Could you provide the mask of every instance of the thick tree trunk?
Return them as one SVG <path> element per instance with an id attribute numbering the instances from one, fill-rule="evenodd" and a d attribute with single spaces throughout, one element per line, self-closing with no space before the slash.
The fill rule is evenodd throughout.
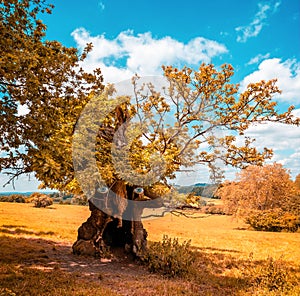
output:
<path id="1" fill-rule="evenodd" d="M 77 240 L 73 245 L 73 254 L 88 255 L 104 257 L 108 256 L 108 250 L 114 255 L 126 254 L 131 254 L 136 257 L 141 257 L 146 250 L 147 242 L 147 233 L 143 226 L 141 219 L 142 214 L 145 204 L 138 202 L 144 200 L 143 190 L 135 191 L 136 188 L 128 186 L 121 180 L 117 180 L 107 192 L 100 190 L 95 190 L 95 195 L 89 201 L 89 206 L 91 213 L 90 217 L 79 227 Z M 128 144 L 126 133 L 126 122 L 130 116 L 128 112 L 121 107 L 117 107 L 115 111 L 116 120 L 117 124 L 113 130 L 108 127 L 99 135 L 109 142 L 113 143 L 115 137 L 116 151 L 121 152 L 121 160 Z M 145 194 L 151 202 L 147 204 L 147 208 L 151 203 L 151 207 L 161 207 L 162 205 L 157 202 L 160 199 L 148 189 Z"/>
<path id="2" fill-rule="evenodd" d="M 121 181 L 117 181 L 111 190 L 121 198 L 116 204 L 116 200 L 102 194 L 97 193 L 93 199 L 89 200 L 89 207 L 91 214 L 89 218 L 79 227 L 77 240 L 73 245 L 73 254 L 101 257 L 106 257 L 111 255 L 116 256 L 121 256 L 132 255 L 136 257 L 142 256 L 146 249 L 147 243 L 147 233 L 141 221 L 141 216 L 144 209 L 136 202 L 133 207 L 127 207 L 127 200 L 134 198 L 133 188 L 127 186 Z M 126 221 L 122 219 L 123 215 L 127 217 Z M 132 219 L 128 220 L 129 215 Z M 130 216 L 128 212 L 130 210 Z"/>

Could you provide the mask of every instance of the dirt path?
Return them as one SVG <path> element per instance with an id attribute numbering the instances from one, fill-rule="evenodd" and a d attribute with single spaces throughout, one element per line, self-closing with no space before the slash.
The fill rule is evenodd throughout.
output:
<path id="1" fill-rule="evenodd" d="M 159 277 L 149 273 L 146 268 L 136 263 L 128 258 L 116 259 L 104 259 L 80 256 L 74 255 L 72 252 L 71 244 L 65 243 L 61 243 L 39 239 L 32 239 L 31 242 L 38 246 L 40 253 L 38 256 L 24 260 L 21 264 L 24 266 L 41 270 L 59 270 L 70 273 L 77 278 L 97 282 L 101 281 L 104 286 L 108 287 L 119 295 L 141 295 L 134 288 L 138 282 L 145 282 Z"/>
<path id="2" fill-rule="evenodd" d="M 99 285 L 104 288 L 108 288 L 112 292 L 119 296 L 149 296 L 154 295 L 158 296 L 181 295 L 183 294 L 188 296 L 201 295 L 207 295 L 199 292 L 199 290 L 207 290 L 206 284 L 202 285 L 197 284 L 185 280 L 175 279 L 168 279 L 156 274 L 152 274 L 143 266 L 139 265 L 128 258 L 124 258 L 116 260 L 104 260 L 88 257 L 73 255 L 71 243 L 33 236 L 31 234 L 17 233 L 10 231 L 0 237 L 0 264 L 13 266 L 18 270 L 24 268 L 28 268 L 40 271 L 46 271 L 52 274 L 61 271 L 63 276 L 67 274 L 77 281 L 79 285 L 91 282 L 91 286 L 95 286 Z M 214 293 L 214 295 L 222 295 L 220 294 Z"/>

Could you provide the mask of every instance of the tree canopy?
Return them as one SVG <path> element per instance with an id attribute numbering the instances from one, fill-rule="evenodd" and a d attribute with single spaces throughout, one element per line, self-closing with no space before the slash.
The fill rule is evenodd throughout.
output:
<path id="1" fill-rule="evenodd" d="M 218 160 L 227 165 L 243 168 L 250 164 L 261 165 L 264 161 L 272 156 L 272 151 L 266 147 L 263 151 L 258 151 L 253 144 L 254 139 L 243 137 L 244 143 L 238 146 L 236 136 L 243 136 L 249 125 L 270 122 L 276 122 L 299 125 L 300 119 L 292 116 L 293 105 L 284 113 L 277 112 L 273 96 L 280 92 L 276 84 L 276 79 L 249 84 L 245 91 L 240 92 L 238 84 L 230 83 L 234 72 L 232 65 L 224 64 L 218 70 L 213 64 L 201 64 L 197 70 L 186 67 L 179 69 L 172 66 L 163 66 L 163 73 L 168 85 L 162 90 L 157 90 L 153 84 L 140 85 L 138 75 L 132 79 L 133 95 L 118 97 L 114 92 L 113 85 L 109 85 L 103 90 L 101 71 L 97 68 L 92 75 L 82 70 L 79 65 L 93 47 L 89 43 L 81 55 L 73 48 L 68 48 L 55 41 L 46 41 L 45 36 L 46 27 L 38 18 L 39 13 L 44 12 L 50 13 L 52 7 L 39 0 L 31 0 L 19 1 L 1 1 L 1 35 L 0 48 L 1 52 L 0 83 L 1 90 L 0 107 L 1 148 L 0 171 L 7 170 L 14 178 L 20 174 L 33 172 L 45 187 L 74 192 L 81 192 L 80 182 L 75 174 L 72 154 L 75 147 L 79 151 L 80 161 L 74 161 L 77 171 L 85 171 L 90 155 L 85 154 L 88 148 L 94 153 L 98 172 L 109 187 L 119 181 L 124 184 L 134 185 L 135 176 L 150 176 L 146 186 L 154 188 L 159 192 L 164 192 L 169 180 L 175 177 L 175 173 L 186 167 L 202 164 L 210 167 L 215 178 L 219 177 Z M 86 121 L 79 134 L 77 125 L 88 108 L 106 115 L 104 119 L 100 117 L 93 122 Z M 18 113 L 18 107 L 24 105 L 29 111 L 25 114 Z M 91 188 L 97 187 L 97 179 L 90 175 Z M 115 159 L 126 159 L 126 162 L 116 162 Z M 158 168 L 160 172 L 154 172 L 154 168 Z M 131 119 L 136 124 L 129 124 Z"/>
<path id="2" fill-rule="evenodd" d="M 188 168 L 198 164 L 209 165 L 214 177 L 219 177 L 218 164 L 219 160 L 225 165 L 243 168 L 250 164 L 259 165 L 272 156 L 272 151 L 266 147 L 263 151 L 257 150 L 253 144 L 254 139 L 244 137 L 244 143 L 238 147 L 236 140 L 237 135 L 241 137 L 250 125 L 268 122 L 278 122 L 290 124 L 299 124 L 299 119 L 292 117 L 293 106 L 286 113 L 278 113 L 272 97 L 279 92 L 275 80 L 263 81 L 249 85 L 246 91 L 239 93 L 238 86 L 229 82 L 234 73 L 232 66 L 224 64 L 219 71 L 212 65 L 201 64 L 197 71 L 186 67 L 179 69 L 169 66 L 163 68 L 166 85 L 160 88 L 148 82 L 139 84 L 139 76 L 132 78 L 132 95 L 118 97 L 113 86 L 108 86 L 102 94 L 89 102 L 89 108 L 95 111 L 98 107 L 99 121 L 95 120 L 91 123 L 89 117 L 82 116 L 84 123 L 74 142 L 86 148 L 79 151 L 92 151 L 89 155 L 80 154 L 80 163 L 88 163 L 94 152 L 95 147 L 97 163 L 95 163 L 105 184 L 112 185 L 117 179 L 131 185 L 149 184 L 148 176 L 152 176 L 151 183 L 156 188 L 160 185 L 167 184 L 170 179 L 174 178 L 176 173 L 184 168 Z M 87 183 L 86 167 L 78 165 L 77 170 L 82 172 L 84 183 Z M 104 112 L 112 102 L 119 107 L 112 108 L 108 115 L 102 120 Z M 95 185 L 88 186 L 93 189 L 97 183 L 97 177 L 92 177 L 88 179 Z M 95 176 L 96 170 L 88 172 L 90 176 Z M 94 143 L 83 139 L 96 139 Z M 90 133 L 93 128 L 94 123 L 94 132 Z"/>
<path id="3" fill-rule="evenodd" d="M 225 182 L 218 191 L 218 194 L 224 202 L 228 210 L 236 215 L 245 216 L 251 212 L 256 210 L 261 211 L 270 210 L 280 208 L 287 208 L 289 201 L 296 195 L 296 189 L 289 173 L 281 164 L 275 163 L 262 166 L 250 166 L 240 172 L 237 176 L 236 180 L 232 182 Z"/>
<path id="4" fill-rule="evenodd" d="M 300 193 L 300 174 L 298 174 L 295 179 L 295 185 L 297 189 L 297 191 L 298 189 Z"/>
<path id="5" fill-rule="evenodd" d="M 237 176 L 236 180 L 232 182 L 226 182 L 219 188 L 218 193 L 224 203 L 226 212 L 231 213 L 238 217 L 243 218 L 248 225 L 252 226 L 255 230 L 272 231 L 290 231 L 294 232 L 298 230 L 300 226 L 300 196 L 295 184 L 292 180 L 288 170 L 283 168 L 282 164 L 275 163 L 262 166 L 250 166 L 240 172 Z"/>
<path id="6" fill-rule="evenodd" d="M 53 185 L 59 177 L 63 179 L 72 172 L 72 167 L 65 167 L 66 162 L 64 160 L 67 151 L 61 154 L 65 144 L 71 137 L 76 120 L 84 105 L 89 101 L 88 94 L 100 92 L 103 87 L 100 69 L 95 69 L 93 74 L 84 72 L 79 66 L 80 62 L 93 47 L 89 43 L 81 55 L 73 48 L 66 47 L 56 41 L 49 41 L 45 39 L 46 26 L 38 17 L 43 13 L 51 13 L 53 6 L 46 4 L 44 0 L 26 0 L 22 1 L 16 0 L 1 0 L 0 9 L 0 108 L 1 149 L 0 153 L 0 172 L 8 169 L 7 173 L 11 175 L 11 181 L 20 174 L 34 172 L 39 180 L 53 178 Z M 48 165 L 55 166 L 60 166 L 60 177 L 54 175 Z M 19 112 L 20 107 L 26 110 L 26 112 Z M 55 154 L 56 159 L 52 158 L 51 153 Z"/>

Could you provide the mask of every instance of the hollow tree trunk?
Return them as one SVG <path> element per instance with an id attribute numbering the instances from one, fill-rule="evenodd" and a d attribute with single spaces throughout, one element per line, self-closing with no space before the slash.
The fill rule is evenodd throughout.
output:
<path id="1" fill-rule="evenodd" d="M 86 255 L 98 257 L 107 257 L 108 255 L 123 256 L 130 254 L 136 257 L 142 256 L 146 249 L 147 243 L 147 233 L 143 226 L 141 219 L 143 208 L 137 203 L 131 208 L 127 207 L 127 201 L 133 197 L 133 188 L 128 187 L 121 181 L 117 181 L 111 189 L 116 194 L 121 198 L 117 204 L 115 200 L 109 196 L 105 197 L 97 192 L 94 198 L 89 200 L 89 208 L 91 212 L 90 217 L 79 227 L 77 240 L 73 245 L 73 254 Z M 131 211 L 132 220 L 123 220 L 122 218 L 126 211 Z M 127 213 L 126 217 L 130 216 Z"/>
<path id="2" fill-rule="evenodd" d="M 91 213 L 90 217 L 79 227 L 77 240 L 73 245 L 73 254 L 88 255 L 106 257 L 108 248 L 114 255 L 120 252 L 132 254 L 137 257 L 142 256 L 145 251 L 147 244 L 147 233 L 143 226 L 141 219 L 143 208 L 141 204 L 137 203 L 129 203 L 130 200 L 140 200 L 141 195 L 134 196 L 134 188 L 127 185 L 122 181 L 118 180 L 114 184 L 108 194 L 108 196 L 95 190 L 95 195 L 89 201 L 89 206 Z M 109 126 L 103 126 L 98 136 L 111 143 L 115 141 L 116 151 L 121 152 L 121 160 L 128 145 L 128 141 L 126 135 L 126 122 L 131 116 L 127 109 L 123 110 L 120 106 L 115 109 L 116 126 L 113 128 Z M 145 192 L 145 194 L 152 200 L 159 198 L 152 192 Z M 154 201 L 152 207 L 161 207 L 162 205 Z M 121 198 L 114 198 L 116 196 Z"/>

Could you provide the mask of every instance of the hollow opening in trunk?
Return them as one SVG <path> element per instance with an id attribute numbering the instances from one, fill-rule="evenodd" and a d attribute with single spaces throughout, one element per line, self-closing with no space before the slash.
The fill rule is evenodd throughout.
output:
<path id="1" fill-rule="evenodd" d="M 126 244 L 132 245 L 131 221 L 123 221 L 122 223 L 122 227 L 119 226 L 119 219 L 115 218 L 114 217 L 113 221 L 109 222 L 105 228 L 102 236 L 104 243 L 112 249 L 121 247 L 124 248 Z"/>

